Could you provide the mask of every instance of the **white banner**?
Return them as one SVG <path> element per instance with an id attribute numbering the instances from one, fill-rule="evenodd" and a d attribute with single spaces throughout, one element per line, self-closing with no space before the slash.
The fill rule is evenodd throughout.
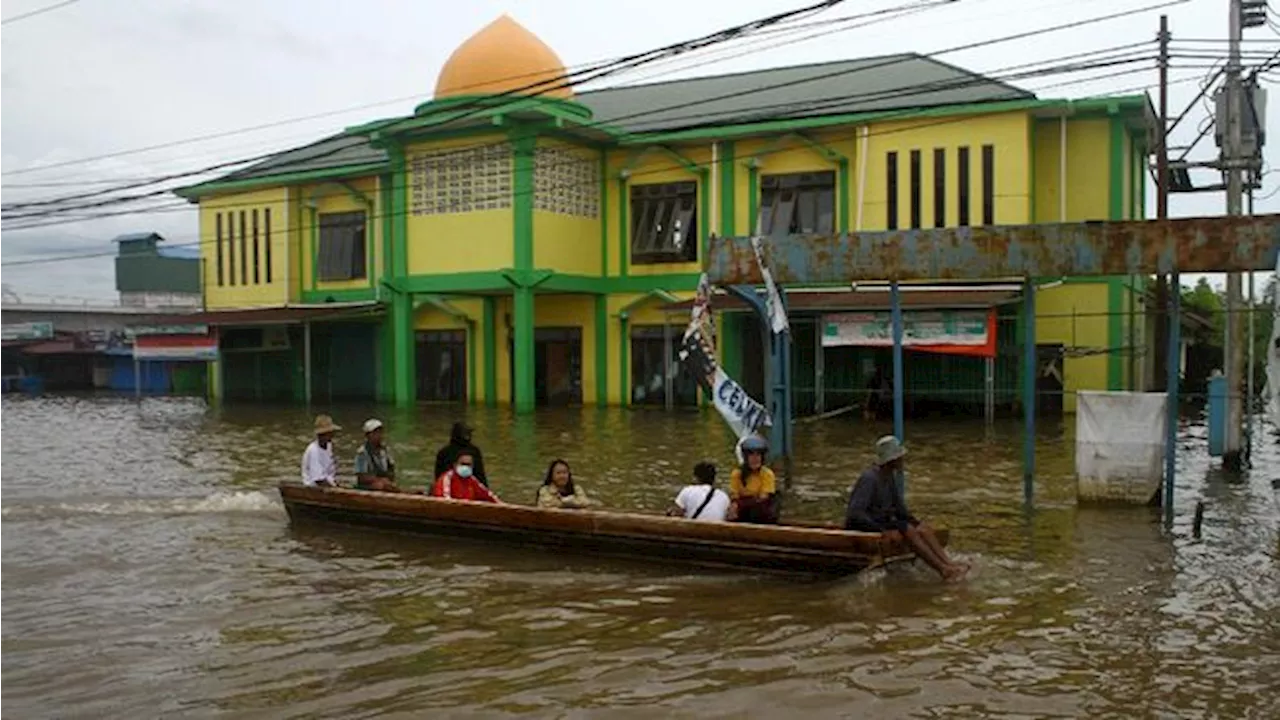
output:
<path id="1" fill-rule="evenodd" d="M 988 343 L 988 310 L 958 310 L 954 311 L 919 311 L 903 313 L 903 346 L 940 345 L 983 346 Z M 832 314 L 823 316 L 822 346 L 893 346 L 892 318 L 888 311 L 873 312 Z"/>
<path id="2" fill-rule="evenodd" d="M 763 258 L 762 243 L 761 237 L 757 236 L 751 238 L 752 247 L 766 287 L 765 305 L 773 333 L 778 334 L 789 330 L 789 324 L 784 305 L 770 271 Z"/>

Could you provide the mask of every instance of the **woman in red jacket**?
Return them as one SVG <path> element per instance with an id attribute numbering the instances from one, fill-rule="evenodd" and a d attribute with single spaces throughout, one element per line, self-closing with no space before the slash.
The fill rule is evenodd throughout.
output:
<path id="1" fill-rule="evenodd" d="M 474 459 L 470 453 L 463 452 L 456 458 L 452 467 L 438 477 L 430 492 L 430 496 L 448 499 L 500 503 L 499 498 L 474 476 Z"/>

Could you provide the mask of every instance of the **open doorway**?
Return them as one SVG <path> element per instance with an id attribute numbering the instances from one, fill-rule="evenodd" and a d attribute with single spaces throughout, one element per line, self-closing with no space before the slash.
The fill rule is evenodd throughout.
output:
<path id="1" fill-rule="evenodd" d="M 582 403 L 582 351 L 581 328 L 572 327 L 568 328 L 535 328 L 534 346 L 535 364 L 534 379 L 535 401 L 537 405 L 573 405 Z M 510 381 L 510 401 L 514 406 L 516 380 L 514 342 L 513 333 L 508 340 L 508 349 Z"/>

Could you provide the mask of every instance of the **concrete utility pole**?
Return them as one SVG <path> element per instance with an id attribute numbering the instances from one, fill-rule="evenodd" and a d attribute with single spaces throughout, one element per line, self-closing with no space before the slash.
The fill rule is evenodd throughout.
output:
<path id="1" fill-rule="evenodd" d="M 1168 78 L 1170 34 L 1167 15 L 1161 15 L 1158 35 L 1159 51 L 1158 57 L 1159 93 L 1158 101 L 1159 127 L 1157 135 L 1157 172 L 1156 184 L 1157 206 L 1156 219 L 1167 220 L 1170 178 L 1168 162 L 1168 139 L 1169 135 L 1168 112 Z M 1157 318 L 1153 348 L 1164 348 L 1167 344 L 1167 319 L 1169 315 L 1169 299 L 1170 287 L 1166 276 L 1161 274 L 1156 276 L 1155 295 Z M 1154 355 L 1152 389 L 1159 391 L 1166 391 L 1166 358 L 1157 351 Z"/>
<path id="2" fill-rule="evenodd" d="M 1243 91 L 1242 86 L 1241 49 L 1243 10 L 1241 0 L 1229 0 L 1229 33 L 1228 56 L 1224 72 L 1225 84 L 1223 90 L 1225 98 L 1223 138 L 1221 160 L 1226 177 L 1226 211 L 1228 216 L 1240 216 L 1243 211 L 1243 167 L 1247 161 L 1242 151 Z M 1226 313 L 1224 351 L 1228 392 L 1227 421 L 1223 459 L 1223 469 L 1235 473 L 1242 471 L 1242 434 L 1244 414 L 1242 388 L 1245 373 L 1241 316 L 1242 296 L 1242 277 L 1240 273 L 1228 273 L 1227 278 Z"/>

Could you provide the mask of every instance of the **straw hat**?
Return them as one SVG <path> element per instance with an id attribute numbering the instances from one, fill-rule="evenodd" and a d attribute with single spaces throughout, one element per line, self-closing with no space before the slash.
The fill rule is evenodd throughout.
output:
<path id="1" fill-rule="evenodd" d="M 881 437 L 875 444 L 878 465 L 884 465 L 899 459 L 905 456 L 907 452 L 900 441 L 895 436 L 890 435 Z"/>
<path id="2" fill-rule="evenodd" d="M 338 431 L 341 427 L 335 424 L 329 415 L 320 414 L 315 418 L 315 429 L 314 431 L 316 435 L 331 433 Z"/>

